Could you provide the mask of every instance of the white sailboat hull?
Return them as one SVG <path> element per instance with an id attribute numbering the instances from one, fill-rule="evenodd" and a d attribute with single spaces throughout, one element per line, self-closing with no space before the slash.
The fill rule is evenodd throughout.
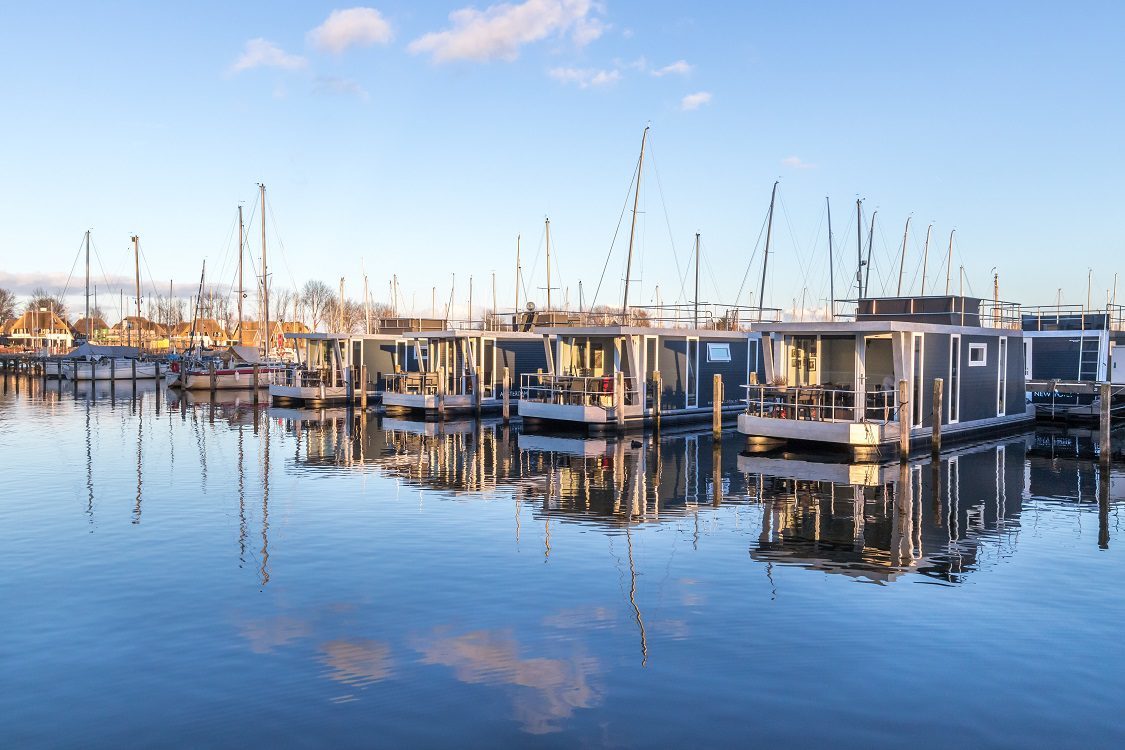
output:
<path id="1" fill-rule="evenodd" d="M 72 362 L 63 364 L 63 376 L 71 380 L 84 381 L 108 381 L 112 380 L 125 381 L 133 379 L 133 360 L 119 359 L 112 363 L 108 361 L 90 362 Z M 158 366 L 156 362 L 136 362 L 136 379 L 154 379 L 158 377 Z"/>

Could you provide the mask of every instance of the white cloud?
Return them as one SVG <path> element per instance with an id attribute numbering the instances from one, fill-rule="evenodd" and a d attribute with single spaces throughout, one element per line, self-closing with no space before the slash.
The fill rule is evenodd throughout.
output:
<path id="1" fill-rule="evenodd" d="M 230 67 L 229 72 L 234 73 L 261 67 L 270 67 L 288 70 L 295 70 L 303 68 L 307 65 L 307 60 L 302 56 L 287 53 L 274 43 L 262 38 L 257 38 L 246 41 L 242 54 Z"/>
<path id="2" fill-rule="evenodd" d="M 782 165 L 797 169 L 811 169 L 817 166 L 814 164 L 805 162 L 797 156 L 789 156 L 782 160 Z"/>
<path id="3" fill-rule="evenodd" d="M 576 45 L 583 46 L 600 37 L 608 27 L 595 15 L 601 12 L 601 5 L 593 0 L 527 0 L 519 4 L 500 3 L 489 6 L 482 11 L 470 6 L 450 13 L 451 29 L 428 33 L 414 40 L 408 47 L 409 52 L 430 54 L 433 61 L 440 63 L 461 60 L 483 62 L 497 59 L 511 61 L 516 59 L 522 46 L 551 37 L 569 36 Z"/>
<path id="4" fill-rule="evenodd" d="M 617 82 L 622 78 L 619 70 L 606 70 L 560 67 L 549 70 L 548 74 L 551 78 L 565 84 L 576 84 L 580 88 L 607 86 Z"/>
<path id="5" fill-rule="evenodd" d="M 663 67 L 652 71 L 652 76 L 660 77 L 671 74 L 685 75 L 691 72 L 693 66 L 684 60 L 679 60 Z"/>
<path id="6" fill-rule="evenodd" d="M 389 43 L 393 37 L 393 32 L 389 23 L 378 10 L 366 6 L 340 10 L 333 10 L 322 24 L 308 33 L 308 41 L 315 48 L 321 51 L 339 54 L 352 46 L 366 46 Z"/>
<path id="7" fill-rule="evenodd" d="M 313 92 L 318 94 L 351 95 L 365 101 L 369 100 L 370 94 L 359 83 L 351 79 L 334 76 L 317 76 Z"/>
<path id="8" fill-rule="evenodd" d="M 693 111 L 710 102 L 712 98 L 712 93 L 703 91 L 687 95 L 682 98 L 680 105 L 681 110 L 686 111 Z"/>

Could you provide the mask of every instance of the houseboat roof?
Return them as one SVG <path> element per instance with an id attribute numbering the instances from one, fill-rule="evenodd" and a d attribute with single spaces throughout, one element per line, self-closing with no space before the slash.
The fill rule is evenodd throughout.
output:
<path id="1" fill-rule="evenodd" d="M 1018 325 L 955 325 L 904 320 L 889 320 L 787 322 L 753 324 L 752 329 L 760 334 L 777 333 L 836 334 L 910 332 L 937 333 L 961 333 L 966 331 L 993 332 L 1005 331 L 1007 335 L 1023 335 Z"/>
<path id="2" fill-rule="evenodd" d="M 295 333 L 285 333 L 283 338 L 290 339 L 313 340 L 336 340 L 345 341 L 352 338 L 354 334 L 342 333 L 316 332 L 297 332 Z"/>
<path id="3" fill-rule="evenodd" d="M 625 335 L 660 336 L 669 337 L 723 339 L 744 339 L 749 337 L 750 332 L 739 330 L 704 329 L 690 328 L 668 328 L 637 326 L 610 325 L 609 326 L 573 327 L 555 327 L 541 328 L 536 333 L 540 335 L 559 335 L 579 337 L 613 337 Z"/>
<path id="4" fill-rule="evenodd" d="M 535 332 L 509 331 L 497 331 L 481 329 L 458 329 L 452 330 L 413 332 L 403 334 L 403 338 L 416 339 L 433 339 L 438 340 L 464 338 L 472 338 L 483 337 L 500 339 L 535 340 L 541 336 L 542 330 Z"/>

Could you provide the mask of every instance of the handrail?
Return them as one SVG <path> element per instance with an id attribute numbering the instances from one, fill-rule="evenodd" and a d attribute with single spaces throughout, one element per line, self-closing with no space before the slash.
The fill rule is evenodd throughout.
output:
<path id="1" fill-rule="evenodd" d="M 863 405 L 857 408 L 856 401 L 857 390 L 816 386 L 775 386 L 750 384 L 742 386 L 748 390 L 746 413 L 752 416 L 803 421 L 836 422 L 892 422 L 898 419 L 898 400 L 896 390 L 870 389 L 864 391 Z"/>
<path id="2" fill-rule="evenodd" d="M 520 391 L 520 399 L 533 402 L 569 405 L 612 407 L 617 404 L 615 378 L 611 376 L 561 376 L 549 374 L 525 373 L 521 376 Z M 624 377 L 624 405 L 629 406 L 639 404 L 635 377 Z"/>

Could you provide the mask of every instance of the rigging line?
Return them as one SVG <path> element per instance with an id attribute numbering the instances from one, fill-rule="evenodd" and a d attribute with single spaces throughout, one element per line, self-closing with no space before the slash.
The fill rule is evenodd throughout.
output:
<path id="1" fill-rule="evenodd" d="M 955 236 L 954 239 L 954 245 L 958 258 L 960 259 L 962 268 L 966 267 L 966 263 L 961 251 L 959 239 Z M 971 283 L 971 277 L 967 272 L 965 275 L 970 294 L 970 296 L 976 296 Z"/>
<path id="2" fill-rule="evenodd" d="M 685 266 L 685 273 L 681 274 L 679 261 L 672 229 L 666 203 L 663 192 L 662 185 L 655 155 L 654 140 L 650 138 L 650 159 L 656 179 L 657 187 L 663 210 L 670 243 L 676 268 L 677 274 L 681 279 L 686 278 L 686 263 Z M 683 290 L 683 286 L 681 283 L 681 297 Z"/>
<path id="3" fill-rule="evenodd" d="M 218 280 L 225 278 L 231 256 L 230 250 L 237 224 L 237 213 L 232 217 L 223 253 L 222 262 L 214 278 Z M 234 282 L 232 280 L 231 289 L 233 289 Z"/>
<path id="4" fill-rule="evenodd" d="M 103 265 L 101 261 L 100 255 L 97 250 L 97 245 L 91 241 L 91 248 L 93 251 L 98 264 L 98 266 L 102 273 L 103 279 L 105 283 L 107 291 L 112 288 L 109 281 Z"/>
<path id="5" fill-rule="evenodd" d="M 884 259 L 888 262 L 885 271 L 881 267 L 878 276 L 880 280 L 882 293 L 885 297 L 890 282 L 894 275 L 894 255 L 887 242 L 883 224 L 879 224 L 878 228 L 883 246 L 883 251 Z"/>
<path id="6" fill-rule="evenodd" d="M 802 255 L 800 246 L 793 230 L 784 200 L 782 195 L 782 191 L 778 190 L 778 200 L 792 241 L 794 246 L 794 255 L 797 261 L 798 266 L 802 274 L 803 288 L 807 288 L 809 284 L 809 275 L 810 267 L 805 264 Z M 774 284 L 770 284 L 771 292 Z"/>
<path id="7" fill-rule="evenodd" d="M 595 306 L 612 254 L 623 221 L 623 217 L 628 208 L 629 197 L 640 168 L 639 159 L 634 169 L 633 176 L 628 186 L 617 226 L 615 230 L 611 244 L 607 253 L 606 260 L 589 307 L 591 309 Z"/>
<path id="8" fill-rule="evenodd" d="M 85 243 L 85 232 L 81 241 L 80 239 L 79 245 L 66 282 L 59 296 L 65 303 L 65 298 L 69 288 L 69 284 L 78 260 L 81 256 L 83 247 Z"/>
<path id="9" fill-rule="evenodd" d="M 297 289 L 296 281 L 288 262 L 287 252 L 285 248 L 284 242 L 277 227 L 276 217 L 272 209 L 273 205 L 272 202 L 267 205 L 267 210 L 275 236 L 281 249 L 282 259 L 289 276 L 294 289 Z M 263 279 L 263 284 L 268 291 L 268 283 L 266 279 Z"/>
<path id="10" fill-rule="evenodd" d="M 525 299 L 531 301 L 533 297 L 528 290 L 527 283 L 527 279 L 531 277 L 534 286 L 534 279 L 537 269 L 539 260 L 543 252 L 546 229 L 545 225 L 541 227 L 536 254 L 532 260 L 532 265 L 529 273 L 521 266 L 520 281 Z"/>
<path id="11" fill-rule="evenodd" d="M 766 214 L 763 218 L 758 237 L 755 244 L 750 258 L 747 264 L 745 272 L 737 294 L 734 301 L 735 306 L 740 305 L 741 296 L 757 253 L 761 245 L 762 236 L 764 235 L 768 218 L 768 210 Z"/>

